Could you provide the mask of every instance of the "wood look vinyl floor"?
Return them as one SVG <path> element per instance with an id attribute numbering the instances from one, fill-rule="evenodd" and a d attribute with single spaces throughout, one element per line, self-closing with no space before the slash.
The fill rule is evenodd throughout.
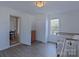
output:
<path id="1" fill-rule="evenodd" d="M 0 52 L 0 57 L 56 57 L 56 45 L 52 43 L 48 43 L 44 44 L 44 43 L 37 42 L 35 43 L 34 43 L 30 46 L 25 45 L 21 44 L 14 47 L 12 47 L 8 49 L 1 51 Z"/>

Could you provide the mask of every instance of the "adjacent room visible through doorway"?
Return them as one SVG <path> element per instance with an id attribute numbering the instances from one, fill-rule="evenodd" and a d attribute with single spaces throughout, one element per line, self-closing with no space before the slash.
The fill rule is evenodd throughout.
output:
<path id="1" fill-rule="evenodd" d="M 10 16 L 10 34 L 9 32 L 10 38 L 10 45 L 13 45 L 19 43 L 19 32 L 18 34 L 19 30 L 18 32 L 19 28 L 18 26 L 19 26 L 18 20 L 19 22 L 19 17 L 14 16 Z"/>

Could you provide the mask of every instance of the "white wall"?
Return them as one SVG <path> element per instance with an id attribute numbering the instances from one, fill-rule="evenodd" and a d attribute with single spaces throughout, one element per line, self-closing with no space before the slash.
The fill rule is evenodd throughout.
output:
<path id="1" fill-rule="evenodd" d="M 21 32 L 20 39 L 21 43 L 29 45 L 31 44 L 31 27 L 32 21 L 31 20 L 33 19 L 33 15 L 32 17 L 31 15 L 19 12 L 16 11 L 12 9 L 4 7 L 0 7 L 0 50 L 2 50 L 10 47 L 9 38 L 10 22 L 10 15 L 22 17 L 21 18 L 20 20 L 21 22 L 20 26 L 21 24 Z"/>
<path id="2" fill-rule="evenodd" d="M 54 20 L 54 18 L 58 18 L 60 23 L 59 24 L 60 26 L 59 31 L 64 32 L 78 33 L 79 33 L 79 29 L 78 24 L 79 26 L 79 19 L 78 21 L 79 17 L 79 11 L 77 10 L 78 11 L 73 10 L 75 11 L 70 11 L 65 13 L 52 15 L 48 15 L 46 16 L 45 14 L 35 15 L 35 17 L 33 29 L 36 30 L 36 39 L 43 42 L 47 42 L 47 38 L 48 40 L 49 41 L 56 42 L 57 39 L 62 39 L 60 38 L 59 37 L 60 36 L 56 37 L 58 36 L 52 35 L 50 35 L 50 26 L 49 25 L 51 24 L 48 24 L 49 27 L 48 28 L 49 30 L 46 30 L 46 21 L 47 19 L 49 23 L 49 19 L 50 21 L 52 17 Z M 71 37 L 69 36 L 64 36 L 67 37 Z M 47 34 L 48 35 L 48 39 L 47 36 Z M 48 34 L 47 33 L 48 31 Z M 62 37 L 63 37 L 63 36 L 62 35 Z"/>
<path id="3" fill-rule="evenodd" d="M 10 12 L 4 8 L 1 7 L 0 10 L 0 50 L 4 49 L 9 47 L 9 41 L 8 43 L 9 39 L 8 41 L 9 37 L 9 22 L 8 18 L 9 20 L 8 14 L 9 16 L 8 12 Z M 7 12 L 6 13 L 6 11 L 7 11 Z"/>
<path id="4" fill-rule="evenodd" d="M 36 20 L 35 21 L 36 25 L 35 29 L 36 27 L 36 40 L 46 43 L 45 34 L 45 28 L 46 30 L 45 26 L 46 16 L 42 14 L 38 15 L 35 16 Z"/>
<path id="5" fill-rule="evenodd" d="M 79 11 L 73 11 L 65 13 L 60 17 L 60 31 L 66 32 L 79 33 L 79 26 L 78 28 L 79 22 Z"/>
<path id="6" fill-rule="evenodd" d="M 73 10 L 75 11 L 70 11 L 62 14 L 54 15 L 54 16 L 60 20 L 60 25 L 59 23 L 60 26 L 59 31 L 62 32 L 66 32 L 75 33 L 79 33 L 79 26 L 78 28 L 79 22 L 79 11 L 77 10 Z M 54 42 L 58 39 L 60 39 L 56 37 L 58 36 L 52 35 L 49 34 L 49 38 L 48 41 Z M 70 36 L 65 36 L 68 37 Z M 52 16 L 53 18 L 53 15 Z"/>
<path id="7" fill-rule="evenodd" d="M 36 17 L 35 15 L 33 16 L 31 22 L 32 20 L 32 26 L 31 30 L 36 30 L 36 20 L 37 22 Z"/>
<path id="8" fill-rule="evenodd" d="M 31 27 L 32 23 L 34 17 L 30 15 L 24 15 L 22 16 L 21 27 L 21 43 L 29 45 L 31 45 L 31 35 L 32 25 Z"/>

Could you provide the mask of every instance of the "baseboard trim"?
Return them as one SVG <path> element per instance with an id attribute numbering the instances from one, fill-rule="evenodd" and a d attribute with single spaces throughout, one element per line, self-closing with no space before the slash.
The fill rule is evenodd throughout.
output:
<path id="1" fill-rule="evenodd" d="M 10 46 L 10 45 L 6 48 L 0 50 L 1 51 L 5 50 L 10 48 L 21 44 L 22 43 L 17 43 L 15 44 Z"/>
<path id="2" fill-rule="evenodd" d="M 48 41 L 48 43 L 52 43 L 57 44 L 57 42 L 54 42 Z"/>
<path id="3" fill-rule="evenodd" d="M 36 40 L 36 42 L 44 43 L 44 44 L 48 42 L 44 42 L 42 41 Z"/>
<path id="4" fill-rule="evenodd" d="M 0 50 L 1 51 L 11 48 L 10 47 L 9 45 L 8 47 L 1 49 Z"/>
<path id="5" fill-rule="evenodd" d="M 20 43 L 16 43 L 16 44 L 9 46 L 12 47 L 22 44 Z"/>

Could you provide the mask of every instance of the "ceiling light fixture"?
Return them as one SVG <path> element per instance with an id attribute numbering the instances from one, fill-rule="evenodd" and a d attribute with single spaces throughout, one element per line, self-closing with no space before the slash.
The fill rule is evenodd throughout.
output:
<path id="1" fill-rule="evenodd" d="M 44 1 L 37 1 L 36 0 L 35 5 L 40 8 L 44 7 L 44 3 L 45 5 Z"/>

